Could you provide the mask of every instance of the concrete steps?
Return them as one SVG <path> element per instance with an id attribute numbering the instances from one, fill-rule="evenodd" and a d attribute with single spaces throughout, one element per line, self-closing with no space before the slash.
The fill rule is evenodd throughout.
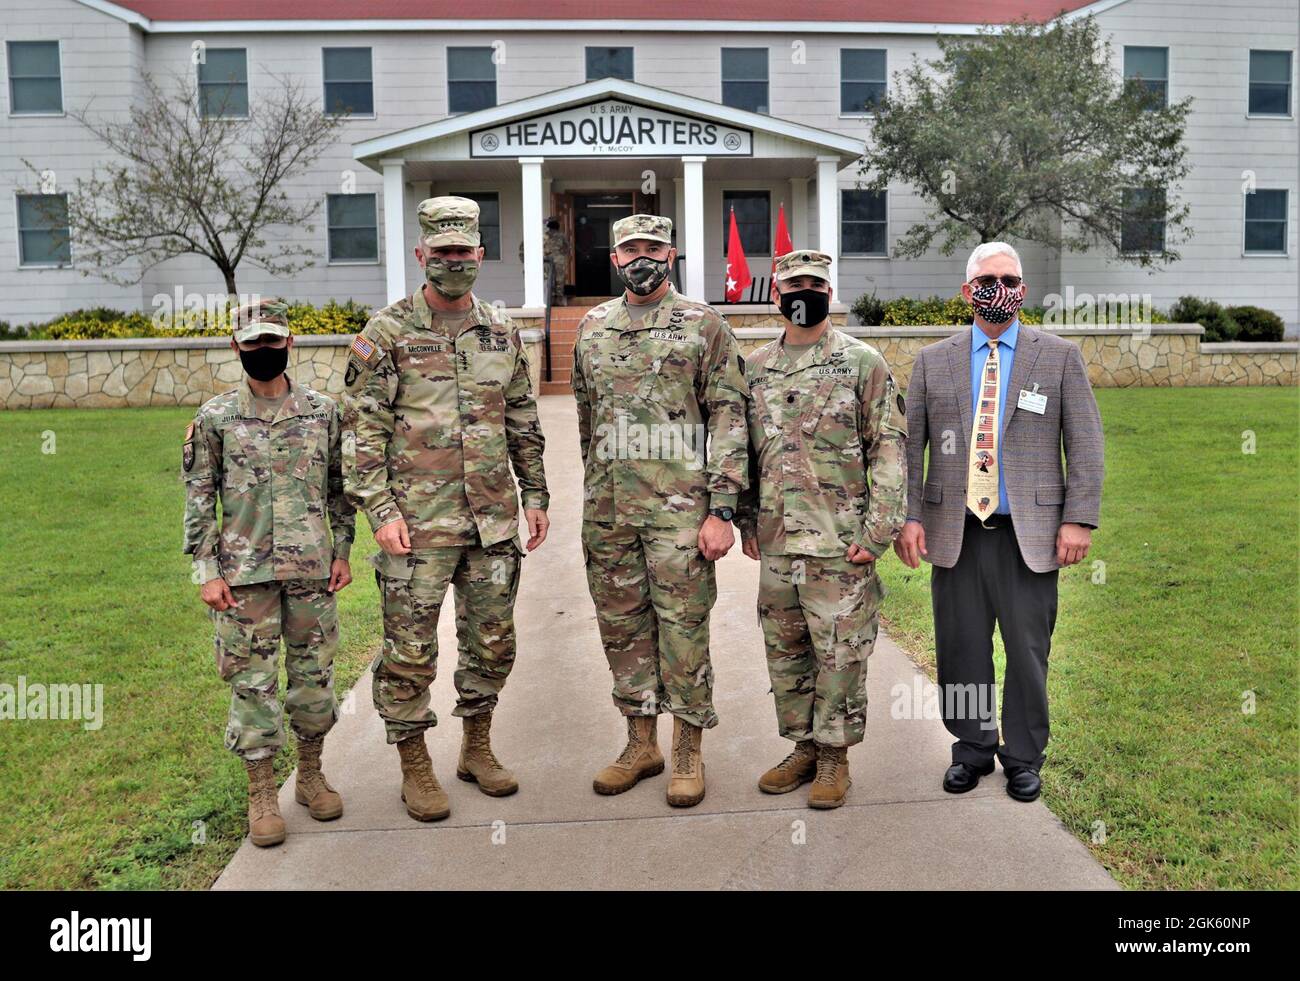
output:
<path id="1" fill-rule="evenodd" d="M 579 323 L 595 303 L 587 305 L 574 305 L 552 308 L 550 329 L 551 347 L 551 380 L 542 382 L 540 394 L 547 395 L 572 394 L 571 379 L 573 360 L 573 349 Z"/>

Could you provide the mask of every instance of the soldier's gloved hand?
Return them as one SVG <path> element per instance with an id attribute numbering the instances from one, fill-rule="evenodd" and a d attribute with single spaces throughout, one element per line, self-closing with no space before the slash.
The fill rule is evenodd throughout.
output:
<path id="1" fill-rule="evenodd" d="M 201 586 L 200 595 L 203 602 L 215 611 L 222 612 L 232 608 L 237 605 L 228 585 L 223 578 L 218 577 L 206 582 Z"/>
<path id="2" fill-rule="evenodd" d="M 749 558 L 757 561 L 760 557 L 759 550 L 756 538 L 742 536 L 742 552 Z"/>
<path id="3" fill-rule="evenodd" d="M 543 543 L 546 539 L 549 527 L 549 519 L 544 509 L 529 508 L 524 511 L 530 537 L 525 547 L 527 551 L 531 552 Z"/>
<path id="4" fill-rule="evenodd" d="M 402 517 L 382 526 L 375 533 L 375 540 L 386 553 L 393 555 L 405 555 L 411 552 L 409 532 L 406 522 Z"/>
<path id="5" fill-rule="evenodd" d="M 865 564 L 875 560 L 874 554 L 853 542 L 849 547 L 845 555 L 846 559 L 855 564 Z"/>
<path id="6" fill-rule="evenodd" d="M 723 558 L 734 544 L 734 533 L 731 524 L 714 515 L 709 515 L 704 522 L 698 534 L 697 545 L 702 555 L 706 560 L 715 561 Z"/>
<path id="7" fill-rule="evenodd" d="M 349 561 L 342 559 L 334 559 L 331 565 L 329 582 L 327 588 L 329 592 L 335 593 L 343 589 L 353 581 Z"/>

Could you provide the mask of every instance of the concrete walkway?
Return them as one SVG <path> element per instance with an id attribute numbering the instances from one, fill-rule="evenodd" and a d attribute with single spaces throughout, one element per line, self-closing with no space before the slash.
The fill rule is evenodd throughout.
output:
<path id="1" fill-rule="evenodd" d="M 290 837 L 279 848 L 257 849 L 246 840 L 214 887 L 221 889 L 869 888 L 889 889 L 1118 888 L 1110 876 L 1042 804 L 1024 805 L 1007 798 L 1000 770 L 964 797 L 947 795 L 939 787 L 951 741 L 939 720 L 890 719 L 891 690 L 921 677 L 910 659 L 882 633 L 871 659 L 867 739 L 849 754 L 854 782 L 846 807 L 822 813 L 803 807 L 806 788 L 784 796 L 761 795 L 755 784 L 759 773 L 785 756 L 792 745 L 778 736 L 756 613 L 757 565 L 735 549 L 719 566 L 719 595 L 711 623 L 719 725 L 703 738 L 709 790 L 703 804 L 685 811 L 665 803 L 666 774 L 647 780 L 623 796 L 600 797 L 591 790 L 591 776 L 621 750 L 626 729 L 610 698 L 610 678 L 602 652 L 578 546 L 582 491 L 574 403 L 567 395 L 541 399 L 553 525 L 550 540 L 524 563 L 516 620 L 520 653 L 497 713 L 493 747 L 522 783 L 518 795 L 493 800 L 454 776 L 462 723 L 453 717 L 455 642 L 449 605 L 440 628 L 441 663 L 433 700 L 441 723 L 427 737 L 437 773 L 452 800 L 452 815 L 445 821 L 421 825 L 408 817 L 399 799 L 399 763 L 370 704 L 370 674 L 360 679 L 325 747 L 326 773 L 345 799 L 346 813 L 335 823 L 315 823 L 293 799 L 292 777 L 279 794 Z M 660 718 L 660 747 L 670 749 L 671 718 Z"/>

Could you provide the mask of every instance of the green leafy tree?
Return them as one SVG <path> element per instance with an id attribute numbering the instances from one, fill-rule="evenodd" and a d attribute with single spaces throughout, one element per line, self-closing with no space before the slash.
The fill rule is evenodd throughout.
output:
<path id="1" fill-rule="evenodd" d="M 1110 46 L 1091 17 L 1040 24 L 1020 22 L 1001 28 L 987 27 L 971 38 L 939 38 L 940 58 L 913 64 L 895 75 L 897 93 L 875 109 L 871 145 L 862 165 L 863 185 L 882 190 L 893 181 L 912 185 L 932 207 L 928 220 L 908 227 L 895 246 L 896 256 L 917 257 L 936 244 L 945 256 L 972 243 L 1014 238 L 1058 249 L 1084 251 L 1101 245 L 1122 260 L 1148 267 L 1178 259 L 1176 247 L 1188 238 L 1187 205 L 1177 199 L 1178 183 L 1188 174 L 1183 136 L 1191 98 L 1166 106 L 1162 92 L 1139 81 L 1126 83 L 1112 68 Z"/>

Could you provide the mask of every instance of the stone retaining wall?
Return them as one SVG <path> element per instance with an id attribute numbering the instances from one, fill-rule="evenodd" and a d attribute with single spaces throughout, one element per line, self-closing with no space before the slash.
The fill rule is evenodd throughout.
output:
<path id="1" fill-rule="evenodd" d="M 196 405 L 237 385 L 243 373 L 226 337 L 216 338 L 165 338 L 0 343 L 0 406 L 6 409 L 60 407 L 91 408 L 154 405 Z M 1101 387 L 1245 385 L 1297 385 L 1297 342 L 1201 344 L 1202 327 L 1193 324 L 1144 327 L 1072 327 L 1053 330 L 1080 345 L 1093 385 Z M 297 336 L 289 365 L 293 377 L 328 394 L 340 395 L 351 335 L 325 336 Z M 902 385 L 906 386 L 917 350 L 965 327 L 845 328 L 882 351 Z M 738 312 L 730 316 L 743 352 L 749 353 L 782 332 L 770 313 Z M 543 337 L 536 318 L 518 318 L 529 355 L 535 391 L 539 389 Z M 831 316 L 842 327 L 842 313 Z"/>
<path id="2" fill-rule="evenodd" d="M 1297 355 L 1300 345 L 1295 341 L 1263 344 L 1229 343 L 1201 345 L 1202 327 L 1196 324 L 1166 324 L 1146 326 L 1080 327 L 1054 328 L 1050 331 L 1079 345 L 1094 387 L 1260 385 L 1297 385 Z M 848 332 L 876 348 L 886 359 L 899 383 L 906 387 L 916 355 L 921 348 L 967 328 L 963 326 L 944 327 L 851 327 Z M 742 351 L 747 354 L 781 334 L 779 328 L 737 329 Z"/>
<path id="3" fill-rule="evenodd" d="M 0 404 L 4 409 L 63 407 L 90 408 L 200 404 L 235 387 L 243 376 L 242 367 L 226 337 L 215 338 L 160 338 L 0 343 Z M 288 371 L 295 380 L 334 397 L 342 393 L 347 354 L 354 335 L 304 335 L 295 338 Z M 521 331 L 529 357 L 534 390 L 540 388 L 541 330 L 526 328 Z"/>

